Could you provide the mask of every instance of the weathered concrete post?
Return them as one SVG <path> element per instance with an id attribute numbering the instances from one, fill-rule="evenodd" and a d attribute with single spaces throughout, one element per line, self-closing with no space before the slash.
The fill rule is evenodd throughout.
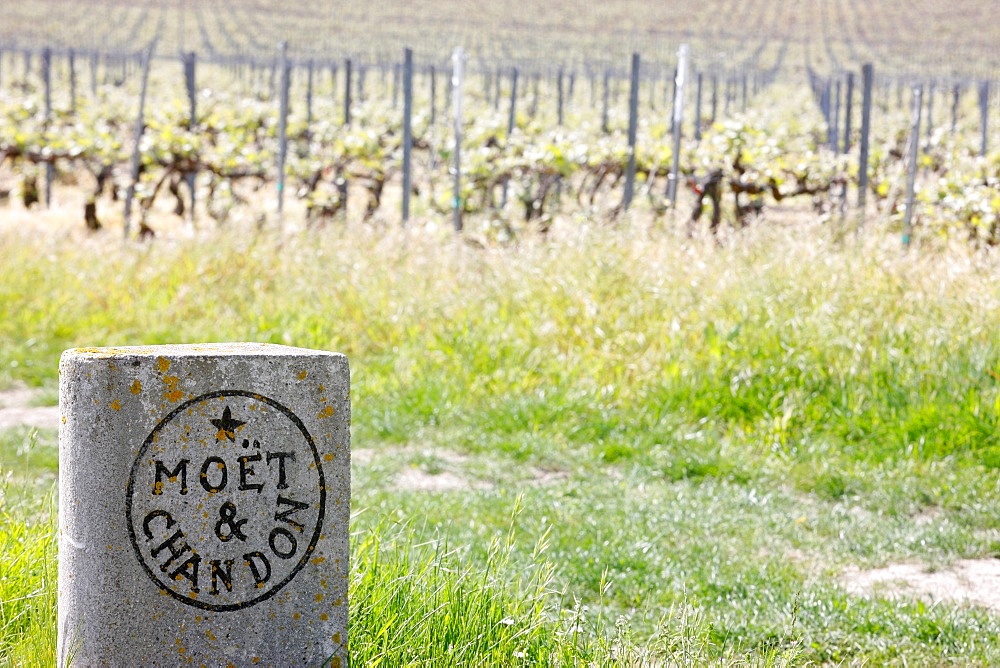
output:
<path id="1" fill-rule="evenodd" d="M 66 350 L 60 362 L 60 491 L 58 618 L 58 664 L 94 666 L 159 665 L 282 666 L 347 665 L 350 483 L 350 411 L 348 362 L 343 355 L 275 345 L 238 343 Z"/>

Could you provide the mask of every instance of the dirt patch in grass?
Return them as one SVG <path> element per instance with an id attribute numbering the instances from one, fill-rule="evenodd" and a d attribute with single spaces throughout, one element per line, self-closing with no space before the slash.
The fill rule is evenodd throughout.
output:
<path id="1" fill-rule="evenodd" d="M 937 602 L 963 603 L 982 606 L 1000 613 L 1000 559 L 988 558 L 956 561 L 947 568 L 933 570 L 924 564 L 914 563 L 896 563 L 882 568 L 864 571 L 858 569 L 846 571 L 841 578 L 850 593 L 863 596 L 904 597 L 918 598 L 932 603 Z"/>
<path id="2" fill-rule="evenodd" d="M 361 467 L 368 467 L 387 461 L 403 461 L 408 463 L 394 477 L 394 485 L 397 490 L 438 492 L 445 491 L 473 491 L 493 488 L 495 483 L 485 479 L 470 476 L 468 471 L 470 456 L 452 451 L 431 447 L 408 446 L 383 449 L 371 448 L 359 448 L 351 451 L 352 464 Z M 561 483 L 569 479 L 570 472 L 529 467 L 530 479 L 527 484 L 534 485 L 548 485 Z"/>
<path id="3" fill-rule="evenodd" d="M 364 448 L 362 449 L 352 449 L 351 454 L 351 463 L 360 466 L 369 466 L 378 455 L 378 450 L 371 448 Z"/>
<path id="4" fill-rule="evenodd" d="M 384 449 L 365 448 L 352 450 L 352 463 L 357 466 L 371 466 L 380 460 L 405 461 L 405 465 L 393 478 L 392 486 L 398 491 L 424 491 L 428 492 L 469 491 L 492 487 L 487 481 L 473 479 L 467 475 L 465 470 L 468 457 L 456 452 L 435 448 L 410 446 Z"/>
<path id="5" fill-rule="evenodd" d="M 54 429 L 58 427 L 59 413 L 58 406 L 46 406 L 42 407 L 31 405 L 40 392 L 27 388 L 16 388 L 0 392 L 0 430 L 20 426 L 30 426 L 40 428 L 50 428 Z"/>
<path id="6" fill-rule="evenodd" d="M 532 468 L 532 482 L 537 485 L 548 485 L 561 483 L 569 480 L 571 476 L 568 471 L 560 470 L 549 470 L 537 468 Z"/>
<path id="7" fill-rule="evenodd" d="M 433 492 L 456 491 L 469 491 L 489 488 L 489 484 L 483 481 L 475 481 L 453 472 L 446 471 L 430 472 L 412 466 L 404 469 L 395 477 L 394 483 L 397 489 L 403 491 L 422 491 Z"/>

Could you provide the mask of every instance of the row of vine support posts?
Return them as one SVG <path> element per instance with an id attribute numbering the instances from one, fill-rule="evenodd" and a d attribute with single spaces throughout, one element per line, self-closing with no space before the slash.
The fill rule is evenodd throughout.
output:
<path id="1" fill-rule="evenodd" d="M 115 62 L 121 65 L 120 83 L 137 64 L 142 74 L 142 89 L 135 127 L 135 147 L 130 165 L 131 181 L 125 197 L 125 235 L 131 234 L 131 213 L 140 162 L 139 143 L 143 130 L 149 70 L 155 51 L 155 42 L 136 57 L 128 54 L 116 56 Z M 271 71 L 272 81 L 278 71 L 279 119 L 279 148 L 277 160 L 277 205 L 279 221 L 284 208 L 288 99 L 293 62 L 288 58 L 288 45 L 284 42 L 279 48 L 280 56 Z M 461 107 L 461 88 L 466 56 L 459 50 L 453 60 L 454 71 L 448 85 L 453 99 L 456 148 L 452 170 L 455 177 L 454 226 L 459 232 L 462 228 L 460 192 L 461 180 L 460 134 L 462 130 Z M 412 149 L 413 51 L 406 48 L 402 75 L 404 92 L 404 178 L 403 215 L 404 223 L 409 217 L 411 167 L 409 159 Z M 634 154 L 638 111 L 639 55 L 633 53 L 629 95 L 629 164 L 623 205 L 626 209 L 632 200 L 635 173 Z M 196 54 L 189 52 L 180 54 L 189 106 L 190 128 L 197 127 Z M 679 146 L 684 82 L 682 67 L 675 71 L 673 113 L 670 118 L 675 147 Z M 51 81 L 52 49 L 42 49 L 42 73 L 45 89 L 45 112 L 48 119 L 52 112 Z M 352 60 L 347 58 L 344 63 L 344 125 L 351 124 Z M 511 90 L 508 135 L 513 131 L 518 92 L 519 69 L 515 66 L 511 72 Z M 602 102 L 602 128 L 607 133 L 611 72 L 605 69 Z M 76 80 L 75 51 L 69 50 L 70 109 L 76 111 Z M 191 202 L 187 208 L 189 224 L 194 224 L 196 171 L 185 174 Z M 695 136 L 700 139 L 702 115 L 702 74 L 699 72 Z M 564 102 L 563 69 L 558 77 L 558 124 L 563 122 Z M 45 204 L 50 205 L 54 165 L 46 161 Z M 712 74 L 711 119 L 716 118 L 718 99 L 718 75 Z M 739 83 L 731 79 L 726 81 L 725 106 L 736 99 Z M 675 163 L 668 184 L 668 196 L 675 205 L 678 167 Z M 307 106 L 311 117 L 312 100 L 313 60 L 307 62 L 308 78 Z M 91 54 L 91 92 L 96 95 L 98 55 Z M 436 113 L 436 71 L 431 65 L 432 120 Z M 742 78 L 743 106 L 747 103 L 747 77 L 745 73 Z M 25 76 L 30 69 L 31 51 L 25 49 Z M 494 104 L 499 105 L 500 88 L 498 71 Z M 569 92 L 571 96 L 576 73 L 570 73 Z M 536 75 L 534 104 L 538 95 L 538 79 Z M 681 51 L 686 59 L 689 50 L 685 44 Z M 359 94 L 363 83 L 363 68 L 359 82 Z M 110 58 L 105 55 L 106 75 Z M 505 183 L 504 204 L 507 195 Z"/>
<path id="2" fill-rule="evenodd" d="M 467 57 L 459 47 L 453 54 L 453 72 L 450 82 L 453 103 L 454 161 L 451 170 L 453 177 L 453 226 L 457 233 L 463 230 L 461 191 L 462 184 L 461 149 L 463 120 L 462 107 L 462 88 Z M 413 88 L 413 50 L 407 47 L 404 52 L 404 63 L 402 75 L 404 109 L 403 118 L 402 221 L 406 223 L 410 218 Z M 291 65 L 287 56 L 287 42 L 280 45 L 279 73 L 279 143 L 277 173 L 277 210 L 279 223 L 282 215 L 285 187 L 285 162 L 287 154 L 287 119 L 289 108 L 290 78 Z M 690 50 L 686 44 L 679 49 L 679 64 L 675 74 L 674 101 L 671 122 L 674 148 L 672 168 L 668 178 L 667 195 L 673 209 L 676 205 L 680 149 L 687 67 Z M 623 206 L 626 210 L 633 200 L 636 169 L 635 155 L 637 135 L 640 79 L 640 55 L 636 53 L 631 56 L 628 137 L 628 153 Z M 191 126 L 196 124 L 195 53 L 182 55 L 186 85 L 191 111 Z M 508 137 L 513 130 L 516 114 L 518 69 L 513 68 L 508 128 Z M 350 84 L 351 60 L 345 62 L 346 76 L 344 114 L 345 125 L 350 125 Z M 558 81 L 558 123 L 562 125 L 563 109 L 563 78 L 561 72 Z M 700 139 L 701 105 L 701 77 L 699 73 L 696 137 Z M 308 68 L 307 108 L 311 116 L 312 66 L 310 61 Z M 606 76 L 602 114 L 606 131 L 609 85 Z M 194 210 L 194 173 L 187 176 L 192 199 L 190 211 Z M 140 97 L 140 120 L 136 130 L 141 127 L 144 95 Z M 717 99 L 713 93 L 712 116 L 716 114 Z M 129 193 L 126 202 L 127 218 L 131 197 Z M 149 70 L 143 66 L 144 85 Z M 746 79 L 742 87 L 746 95 Z M 149 56 L 143 61 L 148 64 Z"/>
<path id="3" fill-rule="evenodd" d="M 841 80 L 822 80 L 810 71 L 814 91 L 827 122 L 829 146 L 846 154 L 850 148 L 855 81 L 853 72 L 846 76 L 846 96 L 842 96 Z M 458 48 L 452 56 L 453 70 L 449 85 L 453 108 L 455 150 L 453 154 L 453 224 L 456 231 L 462 231 L 461 177 L 462 87 L 467 56 Z M 402 218 L 404 224 L 410 219 L 412 179 L 413 50 L 407 48 L 400 71 L 403 103 L 403 181 Z M 679 49 L 673 84 L 673 107 L 670 119 L 674 151 L 666 195 L 672 209 L 676 205 L 679 176 L 679 158 L 689 51 L 686 44 Z M 279 146 L 277 172 L 277 205 L 279 222 L 283 211 L 289 95 L 293 62 L 288 56 L 288 44 L 283 42 L 276 66 L 279 76 Z M 867 190 L 869 145 L 874 78 L 873 66 L 869 63 L 862 67 L 862 110 L 859 153 L 859 177 L 857 202 L 863 222 Z M 628 164 L 626 169 L 622 208 L 628 208 L 634 196 L 636 134 L 639 102 L 640 58 L 638 53 L 632 55 L 629 82 Z M 130 166 L 131 180 L 125 200 L 125 235 L 131 234 L 131 207 L 139 166 L 139 140 L 144 127 L 144 110 L 149 70 L 156 44 L 151 44 L 141 55 L 142 89 L 135 127 L 135 145 Z M 192 129 L 197 125 L 196 57 L 194 53 L 181 54 Z M 46 119 L 52 116 L 51 49 L 45 48 L 41 54 Z M 981 154 L 986 155 L 990 84 L 982 80 L 978 88 L 982 135 Z M 347 58 L 344 62 L 344 88 L 343 123 L 351 125 L 352 85 L 352 60 Z M 507 127 L 509 135 L 513 131 L 519 91 L 519 70 L 515 66 L 510 73 L 510 107 Z M 923 86 L 914 87 L 914 112 L 910 150 L 914 150 L 920 132 Z M 701 139 L 703 73 L 697 72 L 694 139 Z M 913 204 L 913 173 L 908 174 L 906 216 L 904 222 L 904 245 L 909 243 Z M 75 52 L 68 51 L 71 107 L 75 107 L 76 91 Z M 607 125 L 610 72 L 606 69 L 603 82 L 602 125 Z M 188 214 L 193 225 L 196 172 L 189 172 L 186 177 L 191 199 Z M 50 204 L 54 163 L 46 162 L 45 203 Z M 564 102 L 563 73 L 561 69 L 558 78 L 558 123 L 562 122 Z M 313 61 L 307 63 L 308 84 L 307 105 L 310 118 L 312 111 Z M 433 65 L 430 69 L 432 119 L 436 114 L 436 71 Z M 713 120 L 716 114 L 718 78 L 713 74 L 711 103 Z M 734 96 L 739 82 L 730 79 L 726 83 L 726 107 Z M 956 123 L 959 88 L 953 87 L 952 126 Z M 133 60 L 124 55 L 120 58 L 122 78 L 127 74 Z M 96 90 L 96 58 L 91 55 L 91 85 Z M 933 86 L 927 100 L 928 127 L 932 111 Z M 840 112 L 842 98 L 846 107 L 842 122 Z M 915 171 L 916 159 L 911 157 L 910 171 Z M 500 104 L 498 83 L 494 104 Z M 507 184 L 503 187 L 503 204 L 507 197 Z M 746 96 L 747 80 L 744 75 L 742 86 Z M 26 72 L 30 66 L 30 58 L 26 52 Z"/>
<path id="4" fill-rule="evenodd" d="M 851 147 L 855 74 L 848 73 L 842 87 L 841 78 L 823 80 L 809 72 L 828 130 L 828 145 L 846 154 Z M 410 218 L 414 52 L 406 48 L 402 67 L 394 70 L 393 95 L 396 99 L 396 71 L 402 83 L 404 131 L 403 222 Z M 874 75 L 871 63 L 862 67 L 862 109 L 857 202 L 863 223 L 868 183 L 868 162 Z M 639 55 L 633 54 L 629 80 L 629 164 L 625 182 L 624 207 L 631 203 L 634 187 L 635 129 L 639 103 Z M 908 148 L 911 157 L 919 139 L 924 105 L 926 109 L 928 138 L 933 127 L 932 117 L 936 85 L 932 82 L 925 96 L 923 84 L 913 85 L 914 109 Z M 679 157 L 680 132 L 687 79 L 683 46 L 674 75 L 674 100 L 671 121 L 675 164 Z M 139 66 L 145 87 L 153 51 L 152 46 L 135 59 L 134 54 L 105 54 L 105 81 L 111 65 L 120 68 L 119 81 Z M 288 58 L 287 43 L 280 48 L 280 57 L 271 68 L 272 80 L 276 69 L 280 74 L 278 88 L 281 102 L 279 127 L 287 131 L 288 98 L 292 69 L 296 64 Z M 145 94 L 141 94 L 136 126 L 135 147 L 130 165 L 132 181 L 126 196 L 125 234 L 130 234 L 131 201 L 137 179 L 139 138 L 144 126 Z M 448 83 L 454 107 L 454 129 L 457 141 L 462 130 L 461 95 L 465 56 L 453 59 L 453 74 Z M 181 54 L 192 128 L 197 126 L 195 53 Z M 990 81 L 977 81 L 981 136 L 980 155 L 987 154 Z M 44 111 L 46 119 L 52 118 L 52 48 L 39 51 L 44 92 Z M 912 225 L 915 158 L 909 160 L 903 244 L 908 246 Z M 344 84 L 343 123 L 351 125 L 353 63 L 350 58 L 343 60 Z M 456 149 L 452 171 L 455 178 L 454 228 L 461 231 L 461 155 Z M 507 136 L 513 131 L 521 81 L 518 67 L 510 70 L 510 108 Z M 75 111 L 77 95 L 76 58 L 80 54 L 71 49 L 64 53 L 68 59 L 70 108 Z M 694 139 L 701 139 L 703 73 L 696 72 Z M 279 219 L 283 208 L 285 159 L 288 138 L 282 131 L 278 171 L 278 199 Z M 562 68 L 557 79 L 558 123 L 563 123 L 564 97 L 572 96 L 574 73 L 570 72 L 567 96 Z M 742 85 L 745 106 L 748 86 L 746 75 L 741 80 L 729 78 L 725 83 L 725 107 L 735 100 Z M 602 126 L 607 131 L 611 72 L 606 68 L 603 79 Z M 666 192 L 672 206 L 676 205 L 678 164 L 672 166 Z M 51 204 L 54 163 L 45 161 L 45 204 Z M 430 71 L 432 123 L 437 113 L 436 70 L 432 64 Z M 956 127 L 961 84 L 952 85 L 952 129 Z M 191 200 L 188 214 L 193 225 L 196 172 L 186 174 Z M 91 93 L 96 95 L 98 53 L 90 53 Z M 308 77 L 307 107 L 311 118 L 312 100 L 313 60 L 306 62 Z M 715 119 L 718 100 L 718 77 L 712 73 L 711 118 Z M 494 107 L 500 102 L 500 71 L 496 71 Z M 23 50 L 25 75 L 31 68 L 32 50 Z M 365 67 L 358 67 L 357 89 L 362 96 Z M 901 100 L 903 85 L 897 80 L 897 105 Z M 506 204 L 508 186 L 504 183 L 502 203 Z M 883 85 L 883 94 L 889 96 L 889 85 Z M 534 77 L 536 101 L 538 76 Z M 841 117 L 841 100 L 845 108 Z"/>
<path id="5" fill-rule="evenodd" d="M 155 41 L 137 57 L 127 54 L 116 56 L 114 61 L 121 66 L 120 84 L 137 64 L 143 77 L 134 135 L 135 144 L 130 163 L 130 180 L 125 199 L 125 235 L 130 236 L 132 207 L 141 161 L 139 146 L 145 123 L 146 88 L 156 45 Z M 279 75 L 279 149 L 277 159 L 277 210 L 279 222 L 283 213 L 285 188 L 285 162 L 288 148 L 287 123 L 292 62 L 288 57 L 288 42 L 279 46 L 280 56 L 271 71 L 272 82 L 277 68 Z M 453 204 L 455 230 L 461 232 L 461 157 L 462 105 L 461 90 L 466 56 L 459 48 L 453 58 L 453 75 L 449 81 L 450 93 L 453 99 L 455 144 L 453 172 L 455 193 Z M 402 75 L 404 92 L 404 117 L 403 222 L 407 221 L 410 214 L 413 80 L 413 51 L 406 48 Z M 629 207 L 633 196 L 635 172 L 635 146 L 639 99 L 639 54 L 633 54 L 630 73 L 628 150 L 629 155 L 623 208 Z M 678 55 L 684 66 L 675 70 L 673 113 L 670 118 L 675 148 L 674 163 L 668 183 L 668 197 L 675 206 L 679 166 L 677 162 L 683 108 L 686 60 L 689 49 L 685 44 Z M 197 127 L 196 54 L 189 52 L 180 54 L 189 106 L 190 128 Z M 51 77 L 52 49 L 44 48 L 41 54 L 46 119 L 52 115 Z M 344 63 L 344 125 L 351 125 L 352 61 L 347 58 Z M 518 91 L 519 70 L 515 66 L 511 72 L 511 90 L 508 135 L 513 131 Z M 77 94 L 75 52 L 71 49 L 66 54 L 69 60 L 70 108 L 75 112 Z M 602 129 L 608 133 L 609 83 L 611 70 L 605 70 L 603 82 Z M 191 202 L 187 208 L 189 224 L 194 225 L 196 171 L 185 174 Z M 695 137 L 700 140 L 702 115 L 702 74 L 698 73 L 698 86 Z M 46 161 L 45 204 L 50 206 L 54 167 L 53 161 Z M 558 124 L 563 122 L 564 98 L 563 72 L 560 68 L 558 80 Z M 726 81 L 725 104 L 727 110 L 736 97 L 738 84 L 730 78 Z M 718 75 L 712 74 L 711 119 L 716 118 L 718 99 Z M 311 117 L 312 100 L 313 60 L 307 62 L 308 72 L 307 106 Z M 431 66 L 431 121 L 436 114 L 436 71 Z M 91 53 L 91 92 L 96 95 L 98 55 Z M 30 69 L 32 51 L 24 49 L 25 77 Z M 747 104 L 747 77 L 745 73 L 742 79 L 743 107 Z M 495 105 L 499 105 L 499 72 L 497 72 Z M 112 58 L 105 55 L 105 78 Z M 569 91 L 571 96 L 575 74 L 571 73 Z M 538 79 L 536 75 L 534 102 L 538 95 Z M 363 68 L 358 83 L 360 94 L 364 72 Z M 507 187 L 505 183 L 503 200 L 506 204 Z M 754 79 L 755 92 L 759 82 Z"/>
<path id="6" fill-rule="evenodd" d="M 901 241 L 903 248 L 910 248 L 913 236 L 917 176 L 921 133 L 926 128 L 925 142 L 929 147 L 934 129 L 934 94 L 941 88 L 936 80 L 926 83 L 910 75 L 883 81 L 881 87 L 884 98 L 883 105 L 887 106 L 893 83 L 896 87 L 896 106 L 903 107 L 903 92 L 908 86 L 911 93 L 909 128 L 905 149 L 906 176 Z M 850 148 L 852 108 L 855 82 L 854 73 L 847 73 L 843 137 L 838 136 L 840 124 L 841 78 L 822 78 L 809 70 L 809 75 L 815 97 L 828 127 L 827 142 L 832 149 L 847 154 Z M 875 79 L 872 63 L 862 66 L 862 125 L 860 132 L 858 207 L 863 224 L 868 186 L 869 143 Z M 979 157 L 986 157 L 989 149 L 988 137 L 991 83 L 988 79 L 974 82 L 979 119 Z M 947 84 L 942 87 L 951 94 L 950 125 L 952 134 L 957 132 L 960 101 L 964 88 L 970 84 L 966 81 Z"/>

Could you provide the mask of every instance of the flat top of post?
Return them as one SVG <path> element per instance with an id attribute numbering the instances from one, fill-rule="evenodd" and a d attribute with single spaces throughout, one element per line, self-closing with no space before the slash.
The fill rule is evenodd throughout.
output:
<path id="1" fill-rule="evenodd" d="M 85 347 L 69 349 L 63 352 L 62 359 L 75 358 L 144 357 L 151 356 L 174 357 L 235 356 L 341 356 L 340 353 L 266 343 L 242 342 L 224 343 L 176 344 L 139 346 L 107 347 Z"/>

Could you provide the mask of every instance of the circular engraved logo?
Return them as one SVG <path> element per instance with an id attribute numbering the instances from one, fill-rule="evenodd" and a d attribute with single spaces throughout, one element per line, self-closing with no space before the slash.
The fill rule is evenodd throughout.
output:
<path id="1" fill-rule="evenodd" d="M 212 611 L 230 611 L 249 607 L 276 594 L 306 564 L 319 538 L 324 517 L 325 485 L 320 458 L 313 440 L 300 419 L 288 408 L 260 394 L 238 389 L 208 393 L 181 404 L 158 423 L 141 446 L 128 480 L 126 503 L 129 535 L 137 558 L 150 578 L 162 591 L 188 605 Z"/>

